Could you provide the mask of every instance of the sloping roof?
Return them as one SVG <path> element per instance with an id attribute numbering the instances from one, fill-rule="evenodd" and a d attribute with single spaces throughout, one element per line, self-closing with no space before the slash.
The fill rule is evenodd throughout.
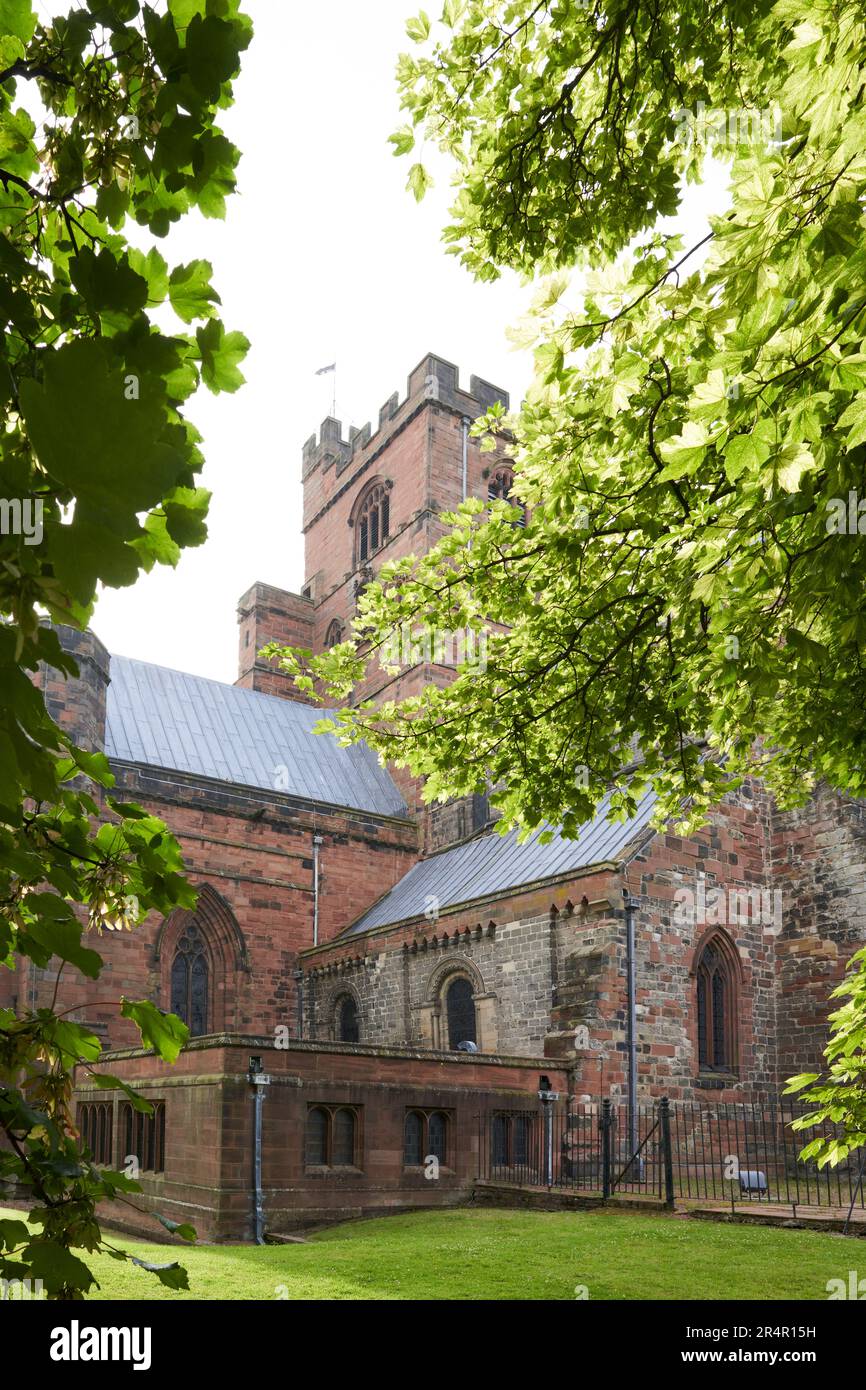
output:
<path id="1" fill-rule="evenodd" d="M 312 729 L 324 713 L 321 709 L 127 658 L 112 656 L 107 701 L 106 753 L 111 758 L 140 763 L 300 797 L 308 800 L 390 816 L 405 816 L 407 807 L 388 773 L 365 744 L 343 749 L 331 734 L 317 735 Z"/>
<path id="2" fill-rule="evenodd" d="M 601 863 L 619 860 L 648 824 L 656 804 L 656 794 L 649 790 L 640 801 L 633 819 L 620 823 L 606 820 L 609 798 L 604 798 L 594 819 L 581 827 L 578 838 L 566 840 L 556 830 L 550 843 L 540 844 L 541 828 L 521 845 L 514 830 L 503 837 L 494 831 L 419 862 L 380 900 L 347 929 L 344 935 L 356 934 L 424 914 L 431 898 L 436 898 L 439 911 Z"/>

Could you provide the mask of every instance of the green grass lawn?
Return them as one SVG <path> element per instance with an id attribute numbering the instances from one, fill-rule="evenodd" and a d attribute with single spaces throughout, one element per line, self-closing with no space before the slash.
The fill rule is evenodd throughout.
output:
<path id="1" fill-rule="evenodd" d="M 190 1293 L 169 1293 L 148 1273 L 105 1256 L 85 1257 L 101 1283 L 95 1298 L 273 1300 L 422 1300 L 511 1299 L 574 1300 L 576 1285 L 586 1285 L 590 1300 L 699 1299 L 827 1299 L 827 1279 L 847 1277 L 863 1247 L 837 1235 L 609 1211 L 581 1213 L 533 1213 L 485 1208 L 413 1213 L 344 1224 L 312 1235 L 308 1243 L 265 1247 L 156 1245 L 106 1233 L 111 1242 L 155 1263 L 180 1258 L 190 1273 Z"/>

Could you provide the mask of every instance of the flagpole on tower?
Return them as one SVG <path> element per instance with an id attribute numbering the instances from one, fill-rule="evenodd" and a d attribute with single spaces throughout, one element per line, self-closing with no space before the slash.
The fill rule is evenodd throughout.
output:
<path id="1" fill-rule="evenodd" d="M 319 369 L 314 374 L 318 376 L 333 375 L 332 403 L 331 414 L 333 418 L 336 418 L 336 413 L 337 397 L 336 388 L 337 378 L 336 374 L 338 365 L 334 362 Z"/>

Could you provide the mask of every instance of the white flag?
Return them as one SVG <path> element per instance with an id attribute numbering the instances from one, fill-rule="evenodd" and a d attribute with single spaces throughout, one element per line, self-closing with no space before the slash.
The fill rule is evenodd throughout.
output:
<path id="1" fill-rule="evenodd" d="M 336 362 L 335 362 L 316 370 L 315 375 L 319 376 L 332 373 L 336 371 Z"/>

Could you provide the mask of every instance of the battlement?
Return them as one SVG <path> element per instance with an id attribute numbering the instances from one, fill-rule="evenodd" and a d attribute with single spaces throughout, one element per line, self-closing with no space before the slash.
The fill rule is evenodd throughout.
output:
<path id="1" fill-rule="evenodd" d="M 457 366 L 433 354 L 427 354 L 408 376 L 406 396 L 401 403 L 398 392 L 394 392 L 379 410 L 377 430 L 374 435 L 370 421 L 360 427 L 350 426 L 348 438 L 343 438 L 341 421 L 329 416 L 322 423 L 319 435 L 314 434 L 304 443 L 302 473 L 304 479 L 320 465 L 324 471 L 335 465 L 338 476 L 374 439 L 378 447 L 398 424 L 426 402 L 434 402 L 439 406 L 474 419 L 485 412 L 499 400 L 508 409 L 510 393 L 479 376 L 470 375 L 469 391 L 459 385 L 459 370 Z"/>

